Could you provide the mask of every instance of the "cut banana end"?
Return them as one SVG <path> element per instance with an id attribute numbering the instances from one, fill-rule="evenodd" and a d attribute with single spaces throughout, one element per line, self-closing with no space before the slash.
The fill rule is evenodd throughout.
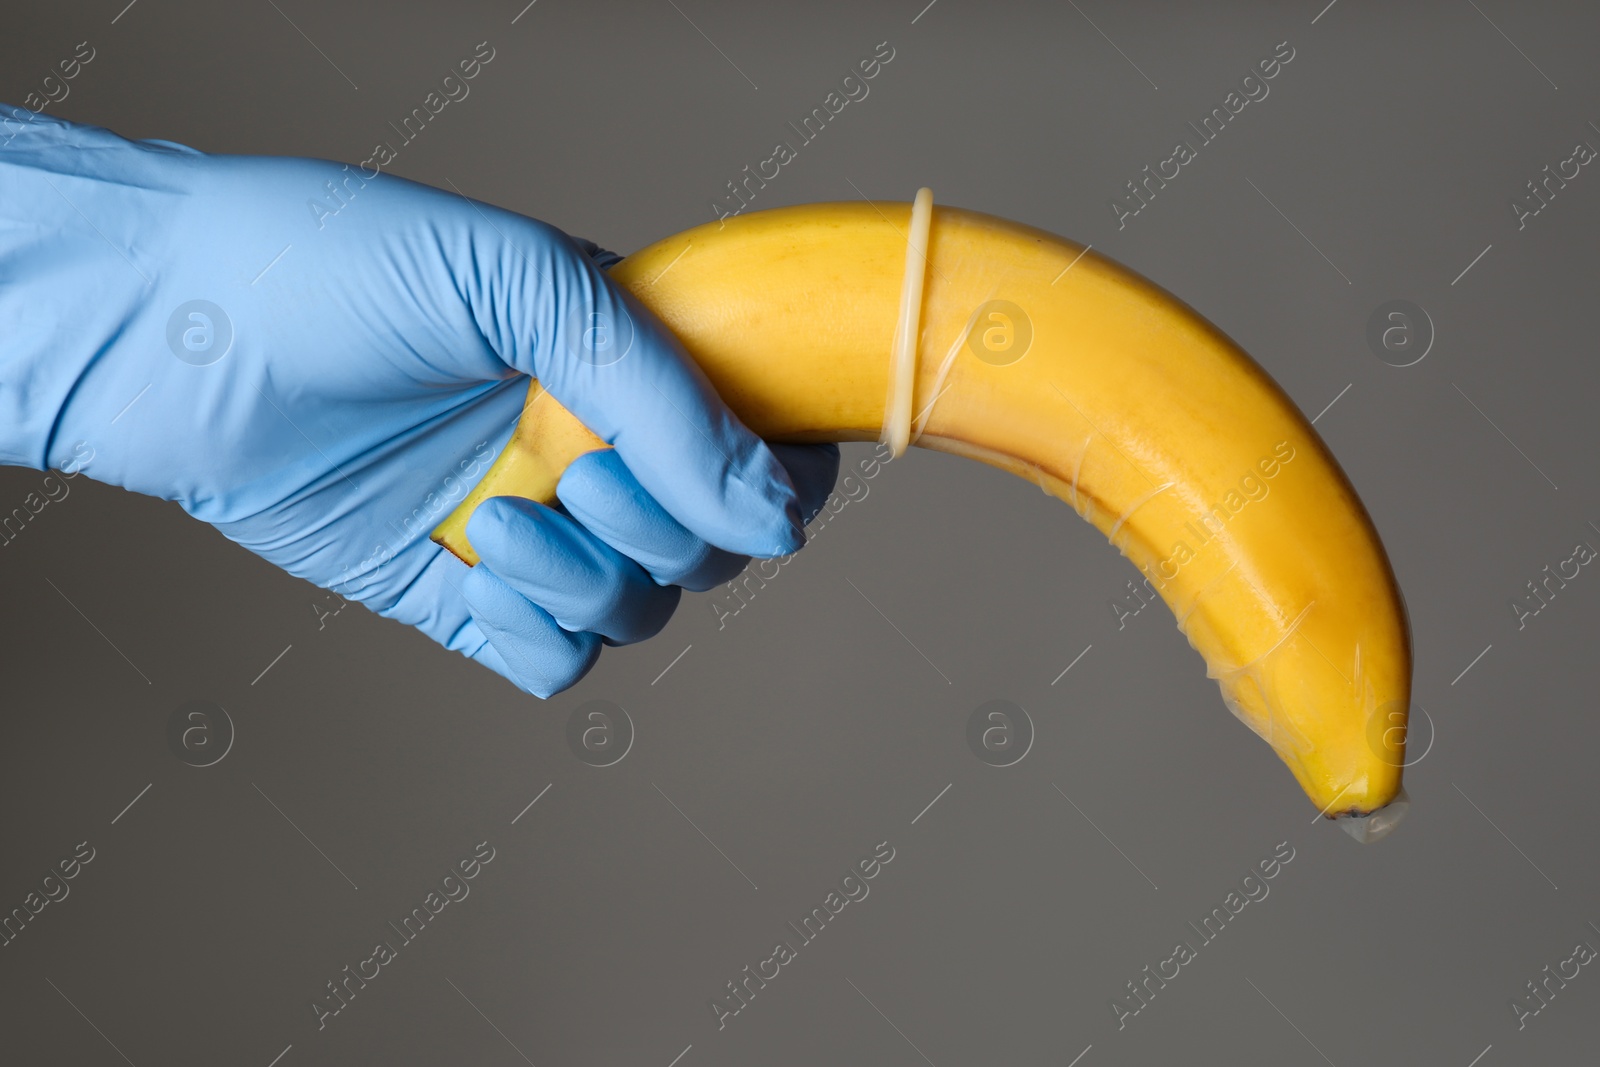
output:
<path id="1" fill-rule="evenodd" d="M 1383 808 L 1366 815 L 1341 814 L 1335 817 L 1338 826 L 1361 844 L 1369 844 L 1380 840 L 1389 835 L 1404 818 L 1410 807 L 1408 792 L 1402 787 L 1396 797 Z"/>

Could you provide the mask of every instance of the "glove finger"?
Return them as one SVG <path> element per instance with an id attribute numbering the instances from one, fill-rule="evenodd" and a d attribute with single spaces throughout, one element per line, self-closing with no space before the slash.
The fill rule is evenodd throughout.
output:
<path id="1" fill-rule="evenodd" d="M 475 620 L 469 620 L 459 633 L 461 639 L 470 643 L 460 651 L 479 664 L 490 669 L 521 689 L 546 700 L 550 694 L 535 691 L 521 681 L 517 671 L 513 670 L 499 650 L 489 638 L 482 626 Z"/>
<path id="2" fill-rule="evenodd" d="M 593 666 L 601 651 L 601 639 L 593 633 L 571 633 L 560 626 L 552 615 L 513 589 L 481 561 L 461 580 L 459 589 L 487 643 L 468 655 L 501 674 L 529 693 L 546 699 L 576 684 Z"/>
<path id="3" fill-rule="evenodd" d="M 837 481 L 840 464 L 840 452 L 837 444 L 827 443 L 818 445 L 772 444 L 768 446 L 784 466 L 795 488 L 802 524 L 808 523 L 822 508 Z"/>
<path id="4" fill-rule="evenodd" d="M 473 262 L 458 268 L 481 331 L 508 366 L 535 375 L 556 399 L 604 441 L 615 446 L 642 486 L 682 525 L 712 544 L 732 552 L 773 557 L 794 551 L 803 541 L 794 489 L 777 457 L 722 403 L 709 381 L 662 322 L 619 285 L 574 240 L 552 226 L 474 201 L 468 222 L 475 228 L 469 247 Z"/>
<path id="5" fill-rule="evenodd" d="M 582 455 L 566 469 L 556 490 L 567 512 L 595 536 L 640 565 L 658 584 L 679 586 L 696 591 L 708 590 L 738 574 L 748 564 L 748 556 L 726 552 L 704 541 L 675 520 L 643 488 L 615 450 L 600 450 Z M 838 471 L 838 448 L 833 445 L 807 446 L 771 445 L 796 487 L 801 513 L 808 517 L 821 507 Z"/>
<path id="6" fill-rule="evenodd" d="M 657 585 L 641 567 L 560 512 L 531 501 L 512 497 L 495 497 L 481 503 L 469 522 L 467 534 L 482 559 L 504 583 L 547 612 L 565 630 L 599 634 L 616 644 L 633 643 L 655 635 L 668 622 L 682 592 L 675 587 Z"/>
<path id="7" fill-rule="evenodd" d="M 592 535 L 637 563 L 657 584 L 701 591 L 727 580 L 745 567 L 749 557 L 719 549 L 689 531 L 644 490 L 615 449 L 602 449 L 582 455 L 567 468 L 557 486 L 557 495 L 566 511 Z"/>
<path id="8" fill-rule="evenodd" d="M 508 679 L 521 689 L 545 699 L 576 683 L 593 666 L 602 645 L 597 635 L 569 633 L 539 607 L 509 588 L 484 565 L 468 569 L 447 552 L 424 541 L 379 562 L 377 568 L 342 578 L 331 587 L 341 596 L 349 596 L 382 616 L 414 626 L 448 649 L 459 652 Z"/>

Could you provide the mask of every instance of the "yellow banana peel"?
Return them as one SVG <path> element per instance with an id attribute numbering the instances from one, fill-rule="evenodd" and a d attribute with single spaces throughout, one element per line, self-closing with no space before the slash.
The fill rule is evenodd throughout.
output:
<path id="1" fill-rule="evenodd" d="M 1234 714 L 1278 752 L 1317 809 L 1366 841 L 1391 830 L 1406 806 L 1401 781 L 1411 674 L 1410 628 L 1398 586 L 1373 524 L 1347 478 L 1309 422 L 1266 372 L 1215 326 L 1151 281 L 1071 241 L 1004 219 L 950 207 L 934 207 L 929 228 L 910 409 L 914 444 L 979 460 L 1036 482 L 1102 531 L 1165 600 Z M 891 401 L 891 357 L 908 270 L 912 205 L 858 201 L 807 205 L 748 213 L 672 236 L 624 259 L 610 274 L 673 330 L 735 413 L 760 437 L 781 443 L 879 440 Z M 472 509 L 487 496 L 514 495 L 551 503 L 561 471 L 578 455 L 606 445 L 534 382 L 515 436 L 479 485 L 434 532 L 433 538 L 470 564 L 477 562 L 464 530 Z"/>

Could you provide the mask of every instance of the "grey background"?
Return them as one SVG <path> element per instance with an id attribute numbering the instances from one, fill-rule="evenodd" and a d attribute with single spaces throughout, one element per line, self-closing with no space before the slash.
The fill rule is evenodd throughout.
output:
<path id="1" fill-rule="evenodd" d="M 481 40 L 498 56 L 393 169 L 540 217 L 624 252 L 710 218 L 708 202 L 884 39 L 896 58 L 754 206 L 914 193 L 1020 220 L 1088 242 L 1180 294 L 1253 353 L 1310 415 L 1333 448 L 1374 515 L 1406 592 L 1416 638 L 1416 698 L 1437 727 L 1436 745 L 1407 776 L 1415 808 L 1394 837 L 1364 849 L 1323 823 L 1271 752 L 1230 715 L 1163 607 L 1118 624 L 1107 604 L 1136 572 L 1066 508 L 1027 483 L 952 457 L 917 452 L 888 467 L 721 631 L 705 597 L 690 596 L 659 640 L 607 653 L 579 687 L 542 704 L 421 636 L 351 605 L 318 627 L 319 590 L 275 570 L 167 504 L 80 480 L 0 552 L 4 605 L 3 909 L 84 839 L 97 857 L 0 957 L 5 1063 L 466 1064 L 1138 1064 L 1174 1062 L 1493 1065 L 1594 1062 L 1600 982 L 1589 967 L 1520 1032 L 1508 1001 L 1582 939 L 1599 946 L 1594 635 L 1599 579 L 1585 572 L 1521 632 L 1507 602 L 1600 522 L 1593 358 L 1599 174 L 1590 166 L 1520 232 L 1508 202 L 1580 138 L 1600 146 L 1599 11 L 1576 4 L 1180 4 L 648 3 L 500 3 L 337 5 L 99 0 L 53 8 L 7 4 L 0 44 L 0 99 L 17 102 L 83 39 L 99 53 L 50 113 L 216 151 L 357 159 Z M 720 1032 L 707 1005 L 880 840 L 897 850 L 870 890 Z M 1119 232 L 1107 201 L 1286 39 L 1297 56 L 1215 144 Z M 497 858 L 320 1033 L 309 1003 L 482 840 Z M 1107 1005 L 1284 840 L 1296 859 L 1124 1030 Z M 1038 736 L 1022 763 L 995 769 L 966 748 L 966 717 L 995 697 L 1026 707 Z M 1438 331 L 1427 359 L 1397 370 L 1367 348 L 1367 315 L 1396 297 L 1423 305 Z M 225 706 L 238 734 L 224 761 L 195 769 L 167 747 L 172 709 L 197 698 Z M 565 742 L 569 716 L 594 698 L 624 706 L 638 738 L 615 767 L 585 766 Z M 41 474 L 0 470 L 0 511 L 20 503 Z"/>

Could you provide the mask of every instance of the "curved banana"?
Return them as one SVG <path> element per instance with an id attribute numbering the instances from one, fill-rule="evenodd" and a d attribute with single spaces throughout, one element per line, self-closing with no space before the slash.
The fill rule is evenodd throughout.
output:
<path id="1" fill-rule="evenodd" d="M 1319 809 L 1364 841 L 1386 834 L 1404 810 L 1401 776 L 1411 671 L 1410 630 L 1399 589 L 1368 514 L 1314 428 L 1260 366 L 1201 315 L 1143 277 L 1074 243 L 1007 220 L 941 206 L 931 214 L 912 399 L 914 443 L 980 460 L 1037 482 L 1101 530 L 1165 600 L 1234 714 L 1272 746 Z M 736 414 L 763 439 L 791 442 L 878 440 L 891 404 L 891 353 L 908 259 L 911 205 L 862 202 L 805 205 L 750 213 L 670 237 L 623 260 L 610 274 L 671 327 Z M 552 502 L 561 470 L 579 454 L 605 445 L 534 382 L 515 437 L 473 493 L 434 531 L 434 538 L 471 564 L 477 560 L 463 532 L 470 511 L 488 495 L 516 495 Z"/>

